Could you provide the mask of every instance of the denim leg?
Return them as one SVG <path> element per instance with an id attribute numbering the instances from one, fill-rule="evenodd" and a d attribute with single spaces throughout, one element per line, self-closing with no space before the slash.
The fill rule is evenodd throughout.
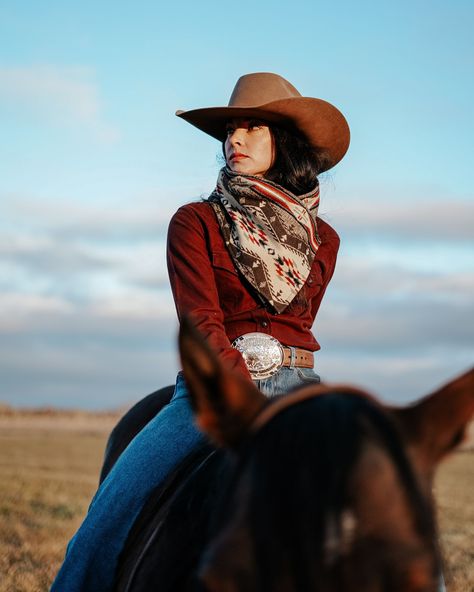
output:
<path id="1" fill-rule="evenodd" d="M 305 368 L 299 368 L 281 367 L 277 373 L 268 378 L 254 381 L 257 387 L 263 394 L 270 398 L 276 396 L 282 395 L 298 387 L 304 386 L 308 384 L 320 382 L 320 378 L 313 369 Z"/>
<path id="2" fill-rule="evenodd" d="M 181 461 L 203 441 L 204 437 L 195 427 L 189 398 L 184 381 L 180 373 L 172 400 L 130 443 L 98 490 L 92 502 L 85 520 L 69 544 L 64 562 L 51 588 L 52 592 L 106 592 L 112 589 L 119 555 L 133 524 L 151 491 L 163 481 Z"/>

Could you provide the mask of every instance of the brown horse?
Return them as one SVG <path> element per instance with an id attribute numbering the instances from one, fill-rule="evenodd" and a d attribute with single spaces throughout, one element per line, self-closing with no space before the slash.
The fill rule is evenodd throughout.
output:
<path id="1" fill-rule="evenodd" d="M 433 474 L 439 461 L 459 443 L 474 412 L 474 371 L 469 372 L 412 406 L 401 408 L 386 407 L 365 392 L 346 386 L 309 386 L 269 402 L 250 382 L 226 370 L 193 329 L 184 322 L 180 337 L 181 358 L 195 409 L 197 423 L 218 449 L 208 447 L 193 454 L 159 491 L 152 495 L 135 525 L 122 554 L 116 589 L 121 592 L 206 590 L 212 592 L 436 592 L 441 570 L 431 492 Z"/>

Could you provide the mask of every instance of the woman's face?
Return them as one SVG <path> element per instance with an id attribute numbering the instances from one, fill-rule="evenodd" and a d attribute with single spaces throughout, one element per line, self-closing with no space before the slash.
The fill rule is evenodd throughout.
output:
<path id="1" fill-rule="evenodd" d="M 227 166 L 233 171 L 244 174 L 263 177 L 272 166 L 275 159 L 274 141 L 269 126 L 257 119 L 233 118 L 227 124 L 227 137 L 224 143 L 224 149 Z"/>

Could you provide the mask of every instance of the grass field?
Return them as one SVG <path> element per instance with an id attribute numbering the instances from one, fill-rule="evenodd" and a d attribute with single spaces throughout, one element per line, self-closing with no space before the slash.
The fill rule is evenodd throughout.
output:
<path id="1" fill-rule="evenodd" d="M 38 592 L 47 590 L 61 562 L 67 542 L 79 525 L 97 484 L 106 437 L 117 418 L 109 416 L 98 417 L 76 416 L 46 416 L 0 417 L 0 592 Z M 449 592 L 474 592 L 474 450 L 467 450 L 455 454 L 440 468 L 436 483 L 436 498 L 438 502 L 441 537 L 446 559 L 445 575 Z"/>

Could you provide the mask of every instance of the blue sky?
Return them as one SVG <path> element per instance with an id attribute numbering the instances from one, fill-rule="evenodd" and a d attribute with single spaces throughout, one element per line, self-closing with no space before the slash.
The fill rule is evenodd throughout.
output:
<path id="1" fill-rule="evenodd" d="M 370 2 L 242 2 L 230 5 L 209 1 L 162 5 L 156 2 L 7 2 L 3 6 L 0 36 L 0 401 L 21 405 L 108 407 L 130 402 L 173 380 L 177 367 L 175 342 L 176 320 L 166 274 L 164 248 L 167 223 L 176 207 L 211 191 L 219 166 L 219 144 L 174 116 L 174 110 L 226 104 L 237 77 L 246 72 L 271 71 L 285 75 L 303 94 L 330 100 L 344 112 L 352 128 L 351 148 L 342 163 L 322 178 L 322 214 L 340 232 L 342 243 L 338 266 L 314 328 L 322 347 L 317 368 L 326 380 L 357 382 L 391 400 L 402 401 L 420 396 L 473 363 L 473 237 L 474 207 L 471 139 L 474 135 L 473 47 L 474 8 L 471 2 L 406 1 L 386 3 Z"/>

